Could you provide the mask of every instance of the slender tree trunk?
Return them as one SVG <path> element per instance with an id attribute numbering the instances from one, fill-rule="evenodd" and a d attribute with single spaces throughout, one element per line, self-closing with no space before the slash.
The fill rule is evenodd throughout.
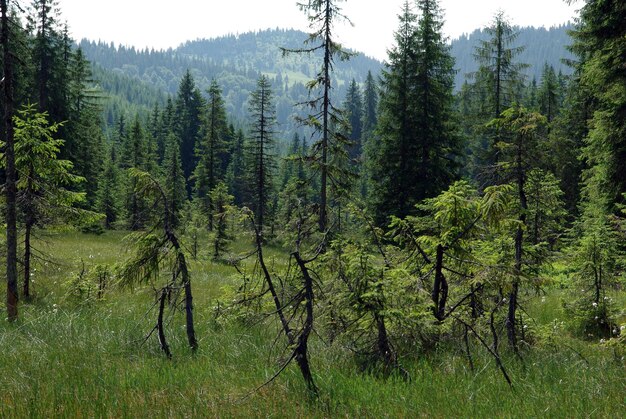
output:
<path id="1" fill-rule="evenodd" d="M 171 242 L 177 254 L 178 263 L 184 290 L 186 325 L 186 331 L 188 339 L 188 343 L 193 352 L 197 351 L 198 344 L 195 331 L 193 313 L 193 299 L 191 281 L 185 257 L 181 249 L 177 238 L 171 231 L 168 235 Z"/>
<path id="2" fill-rule="evenodd" d="M 13 84 L 13 56 L 10 50 L 9 39 L 10 27 L 7 0 L 0 0 L 2 33 L 0 37 L 3 50 L 3 77 L 5 141 L 4 157 L 6 161 L 6 181 L 5 185 L 6 207 L 6 215 L 7 253 L 6 257 L 7 293 L 7 316 L 9 321 L 15 321 L 18 316 L 17 245 L 16 182 L 17 177 L 15 163 L 14 138 L 13 115 L 14 111 Z"/>
<path id="3" fill-rule="evenodd" d="M 198 345 L 195 332 L 193 316 L 193 301 L 191 281 L 186 260 L 178 239 L 170 223 L 170 214 L 173 214 L 165 193 L 161 190 L 162 197 L 164 202 L 164 228 L 167 239 L 171 244 L 176 253 L 177 263 L 178 267 L 184 289 L 186 324 L 186 331 L 189 345 L 193 352 L 197 351 Z"/>
<path id="4" fill-rule="evenodd" d="M 294 352 L 296 361 L 297 362 L 308 388 L 312 395 L 317 396 L 318 392 L 317 388 L 314 382 L 310 367 L 308 356 L 308 339 L 313 327 L 313 307 L 314 301 L 313 280 L 304 260 L 303 261 L 298 251 L 293 254 L 300 269 L 303 276 L 304 293 L 305 301 L 305 316 L 303 328 L 298 338 L 298 342 Z"/>
<path id="5" fill-rule="evenodd" d="M 159 309 L 157 321 L 157 328 L 158 336 L 161 348 L 168 358 L 173 358 L 168 344 L 165 335 L 163 317 L 164 317 L 165 305 L 168 293 L 168 288 L 161 289 L 161 294 L 159 298 Z"/>
<path id="6" fill-rule="evenodd" d="M 38 87 L 39 91 L 39 100 L 38 104 L 40 112 L 45 112 L 47 107 L 48 79 L 48 48 L 46 36 L 46 28 L 48 25 L 48 17 L 46 9 L 49 6 L 46 1 L 41 1 L 41 19 L 40 23 L 41 27 L 39 34 L 40 57 L 39 58 L 39 83 Z"/>
<path id="7" fill-rule="evenodd" d="M 24 298 L 30 298 L 30 275 L 31 267 L 30 269 L 31 255 L 31 242 L 32 224 L 27 222 L 25 227 L 24 248 L 24 272 L 23 295 Z"/>
<path id="8" fill-rule="evenodd" d="M 189 277 L 185 282 L 184 288 L 185 294 L 185 302 L 186 324 L 186 329 L 188 340 L 189 345 L 191 349 L 195 352 L 198 347 L 198 343 L 196 337 L 194 325 L 193 312 L 193 300 L 191 284 Z"/>
<path id="9" fill-rule="evenodd" d="M 396 366 L 396 359 L 395 354 L 391 346 L 386 326 L 384 317 L 378 313 L 374 313 L 374 318 L 377 328 L 377 349 L 379 356 L 384 362 L 387 368 L 392 368 Z"/>
<path id="10" fill-rule="evenodd" d="M 522 167 L 522 146 L 520 145 L 518 149 L 517 160 L 517 176 L 518 190 L 520 202 L 520 214 L 519 219 L 520 225 L 518 226 L 515 238 L 515 270 L 512 288 L 509 294 L 508 311 L 506 325 L 509 343 L 516 353 L 518 352 L 516 318 L 516 313 L 518 305 L 518 297 L 519 287 L 523 264 L 523 228 L 526 224 L 526 213 L 528 208 L 527 199 L 524 188 L 525 186 L 525 174 Z"/>
<path id="11" fill-rule="evenodd" d="M 327 201 L 327 190 L 329 135 L 330 92 L 331 86 L 330 72 L 331 62 L 331 43 L 330 22 L 331 18 L 330 1 L 327 0 L 325 13 L 326 24 L 323 67 L 324 79 L 323 114 L 323 123 L 322 128 L 323 130 L 321 147 L 322 151 L 321 166 L 320 205 L 319 228 L 321 232 L 326 231 L 328 226 L 327 211 L 328 202 Z"/>
<path id="12" fill-rule="evenodd" d="M 276 290 L 273 281 L 265 263 L 263 253 L 263 242 L 261 233 L 256 225 L 255 220 L 252 220 L 252 224 L 255 229 L 255 235 L 257 251 L 257 256 L 272 298 L 284 332 L 288 340 L 288 343 L 291 347 L 295 342 L 295 338 L 284 313 L 284 309 Z"/>
<path id="13" fill-rule="evenodd" d="M 438 245 L 437 248 L 435 272 L 435 279 L 432 294 L 432 300 L 434 304 L 433 308 L 433 312 L 436 318 L 441 321 L 444 320 L 445 312 L 445 307 L 447 302 L 448 292 L 448 284 L 443 273 L 443 258 L 444 250 L 442 245 Z"/>

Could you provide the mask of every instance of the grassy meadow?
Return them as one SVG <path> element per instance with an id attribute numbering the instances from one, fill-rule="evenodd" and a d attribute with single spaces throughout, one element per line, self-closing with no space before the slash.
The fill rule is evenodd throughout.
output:
<path id="1" fill-rule="evenodd" d="M 509 388 L 490 357 L 480 347 L 474 347 L 476 370 L 471 371 L 461 349 L 434 351 L 424 356 L 400 360 L 410 374 L 410 381 L 394 376 L 387 379 L 360 372 L 350 352 L 336 344 L 328 346 L 317 338 L 312 338 L 311 358 L 313 371 L 320 390 L 320 399 L 310 400 L 295 363 L 267 387 L 253 391 L 276 373 L 283 343 L 271 322 L 248 324 L 224 320 L 216 314 L 225 309 L 230 289 L 238 283 L 235 269 L 202 256 L 191 264 L 199 351 L 193 355 L 186 346 L 183 316 L 179 313 L 169 320 L 168 335 L 174 358 L 168 361 L 161 353 L 155 336 L 144 339 L 155 323 L 156 313 L 147 311 L 155 301 L 150 287 L 108 290 L 101 301 L 76 297 L 68 283 L 84 268 L 97 264 L 121 262 L 128 256 L 123 232 L 107 232 L 100 236 L 71 232 L 48 232 L 38 239 L 37 248 L 51 256 L 36 262 L 32 288 L 35 298 L 20 304 L 20 319 L 15 325 L 0 320 L 0 418 L 39 417 L 388 417 L 622 417 L 626 411 L 626 363 L 610 349 L 598 343 L 572 339 L 560 325 L 564 315 L 561 308 L 562 290 L 548 288 L 546 296 L 527 295 L 529 312 L 536 320 L 536 328 L 554 329 L 566 346 L 539 345 L 525 352 L 523 364 L 506 351 L 503 358 L 514 384 Z M 626 304 L 624 293 L 615 295 L 622 307 Z M 268 259 L 280 259 L 279 250 L 272 251 Z M 235 250 L 243 250 L 249 243 L 238 242 Z"/>

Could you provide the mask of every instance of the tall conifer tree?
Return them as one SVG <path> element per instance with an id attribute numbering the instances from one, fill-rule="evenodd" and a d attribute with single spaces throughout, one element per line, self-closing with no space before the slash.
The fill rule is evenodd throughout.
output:
<path id="1" fill-rule="evenodd" d="M 307 13 L 312 32 L 306 44 L 313 44 L 312 47 L 292 50 L 283 49 L 283 53 L 310 53 L 320 51 L 323 55 L 322 66 L 316 76 L 308 85 L 310 91 L 317 90 L 320 94 L 307 102 L 313 110 L 311 117 L 303 120 L 304 124 L 312 127 L 320 136 L 311 149 L 313 154 L 311 160 L 320 175 L 319 216 L 319 231 L 326 231 L 328 227 L 329 181 L 338 185 L 344 176 L 336 172 L 331 164 L 332 154 L 340 154 L 345 151 L 345 138 L 332 128 L 344 124 L 344 119 L 339 110 L 332 103 L 331 92 L 333 88 L 332 73 L 335 57 L 346 60 L 352 55 L 334 40 L 334 25 L 341 20 L 349 20 L 343 14 L 339 4 L 345 0 L 311 0 L 307 3 L 297 3 L 301 10 Z"/>
<path id="2" fill-rule="evenodd" d="M 273 178 L 275 170 L 274 139 L 274 132 L 276 121 L 276 112 L 270 83 L 266 76 L 262 75 L 257 82 L 257 88 L 251 95 L 249 106 L 249 110 L 252 121 L 250 146 L 248 152 L 250 161 L 248 169 L 251 180 L 251 197 L 258 231 L 262 234 L 269 208 L 270 198 L 272 194 Z"/>
<path id="3" fill-rule="evenodd" d="M 378 131 L 381 141 L 375 148 L 371 146 L 372 172 L 370 200 L 377 222 L 385 226 L 390 215 L 403 217 L 413 212 L 415 204 L 425 198 L 434 196 L 444 189 L 453 178 L 457 148 L 457 138 L 451 122 L 452 114 L 453 60 L 441 32 L 443 21 L 437 1 L 425 0 L 417 2 L 420 14 L 419 20 L 407 0 L 404 5 L 398 30 L 395 34 L 396 44 L 389 52 L 389 63 L 383 73 Z"/>

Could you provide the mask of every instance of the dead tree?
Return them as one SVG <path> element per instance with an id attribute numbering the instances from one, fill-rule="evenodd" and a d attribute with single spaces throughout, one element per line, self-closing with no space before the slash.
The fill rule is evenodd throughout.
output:
<path id="1" fill-rule="evenodd" d="M 176 307 L 178 303 L 182 303 L 185 312 L 186 330 L 189 347 L 195 352 L 198 346 L 194 325 L 193 314 L 193 300 L 191 282 L 191 278 L 183 249 L 172 225 L 173 213 L 165 192 L 159 183 L 148 173 L 133 169 L 130 174 L 137 179 L 138 192 L 154 198 L 154 206 L 161 205 L 163 210 L 163 216 L 149 232 L 140 233 L 136 236 L 137 250 L 135 255 L 122 267 L 121 276 L 123 283 L 130 285 L 140 282 L 150 282 L 155 283 L 160 277 L 160 272 L 164 266 L 172 266 L 171 278 L 162 286 L 155 290 L 159 306 L 157 324 L 148 335 L 148 337 L 157 329 L 161 348 L 167 356 L 172 357 L 166 341 L 163 320 L 166 297 L 175 296 L 171 306 Z M 181 289 L 183 296 L 182 301 L 178 301 Z"/>
<path id="2" fill-rule="evenodd" d="M 248 212 L 248 217 L 255 236 L 256 249 L 255 253 L 262 277 L 263 285 L 261 291 L 255 296 L 243 298 L 246 302 L 265 296 L 269 292 L 275 308 L 274 314 L 279 318 L 281 329 L 286 338 L 289 355 L 275 375 L 259 387 L 255 391 L 270 383 L 295 360 L 302 374 L 311 397 L 317 397 L 318 392 L 311 369 L 309 358 L 309 337 L 313 331 L 315 296 L 314 290 L 315 282 L 309 266 L 319 255 L 321 249 L 325 247 L 325 237 L 317 248 L 315 256 L 310 259 L 305 259 L 301 252 L 301 244 L 307 234 L 304 227 L 305 219 L 301 211 L 297 226 L 297 237 L 295 249 L 290 255 L 298 269 L 294 271 L 290 268 L 288 274 L 293 276 L 299 284 L 293 294 L 285 297 L 284 293 L 276 287 L 276 283 L 264 259 L 262 233 L 255 221 L 252 213 Z M 280 284 L 285 285 L 281 280 Z"/>

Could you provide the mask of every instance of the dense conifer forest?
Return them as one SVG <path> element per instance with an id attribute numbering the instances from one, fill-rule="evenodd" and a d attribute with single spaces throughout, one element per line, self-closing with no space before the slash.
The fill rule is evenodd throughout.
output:
<path id="1" fill-rule="evenodd" d="M 341 11 L 345 0 L 311 0 L 299 6 L 309 23 L 309 33 L 278 29 L 187 42 L 174 49 L 155 51 L 72 38 L 57 0 L 0 0 L 2 208 L 5 230 L 0 254 L 6 274 L 6 315 L 0 323 L 0 417 L 161 416 L 501 416 L 616 417 L 625 411 L 626 381 L 626 4 L 615 0 L 582 0 L 577 21 L 552 28 L 521 28 L 496 9 L 489 25 L 452 41 L 442 31 L 445 17 L 437 0 L 407 0 L 398 12 L 394 41 L 383 63 L 345 48 L 333 29 L 350 18 Z"/>

